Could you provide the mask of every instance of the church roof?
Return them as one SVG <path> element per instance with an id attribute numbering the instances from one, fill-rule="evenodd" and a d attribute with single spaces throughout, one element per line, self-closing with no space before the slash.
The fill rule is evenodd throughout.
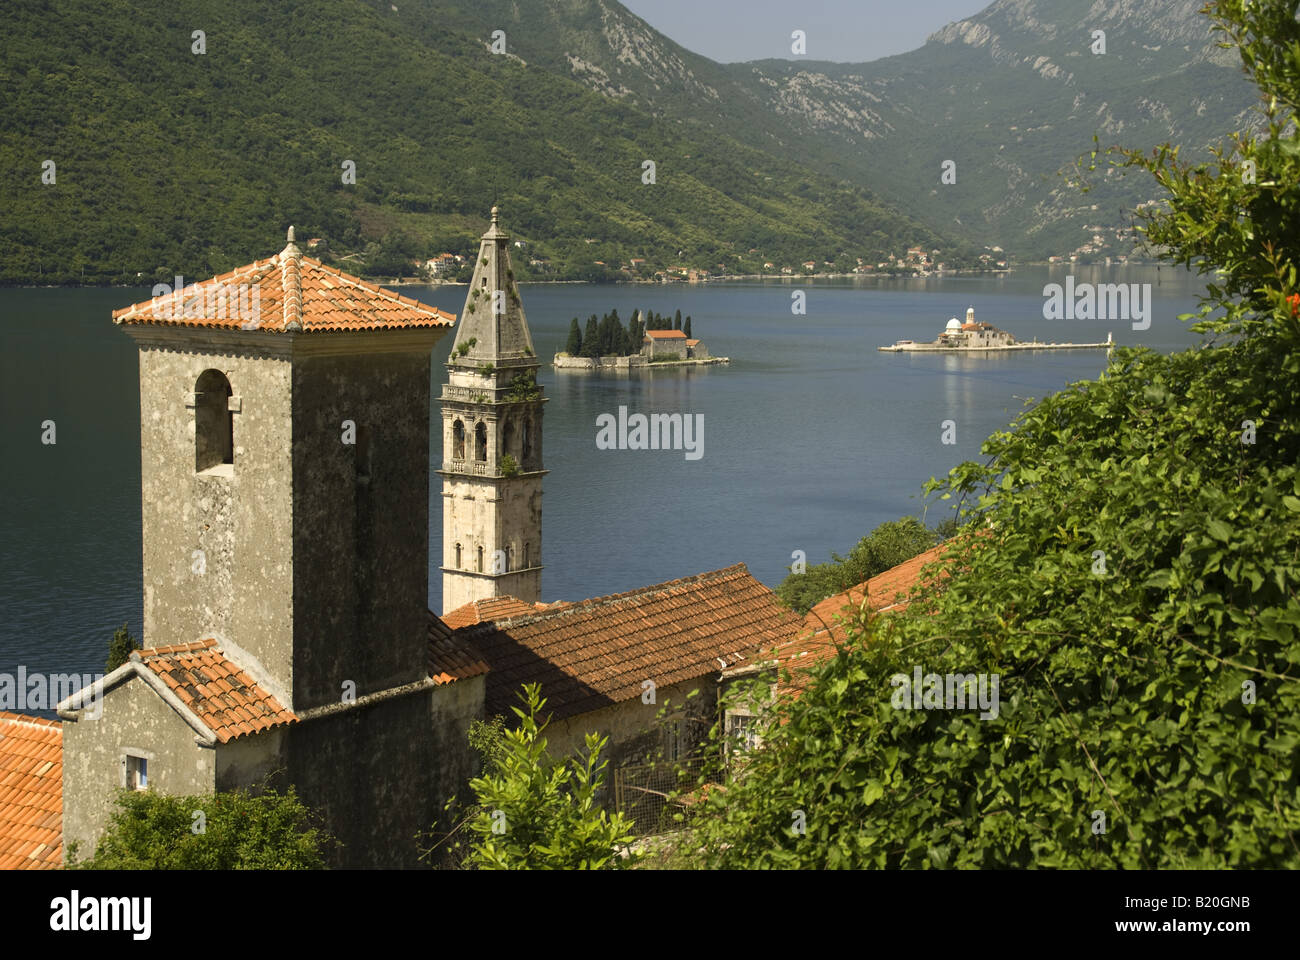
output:
<path id="1" fill-rule="evenodd" d="M 509 236 L 500 228 L 498 207 L 491 209 L 491 223 L 487 232 L 483 235 L 466 299 L 454 336 L 457 347 L 465 343 L 467 352 L 460 356 L 465 364 L 475 366 L 482 362 L 529 358 L 535 356 L 529 328 L 513 275 L 509 250 Z"/>
<path id="2" fill-rule="evenodd" d="M 558 719 L 641 697 L 643 680 L 652 680 L 658 688 L 712 674 L 790 636 L 798 624 L 798 617 L 782 607 L 773 593 L 750 574 L 743 563 L 731 567 L 514 618 L 463 627 L 455 631 L 490 664 L 484 705 L 487 713 L 509 715 L 522 683 L 540 682 L 549 712 Z"/>
<path id="3" fill-rule="evenodd" d="M 234 329 L 252 329 L 274 332 L 332 332 L 450 326 L 455 322 L 455 315 L 384 289 L 302 255 L 293 240 L 291 227 L 288 244 L 279 254 L 151 299 L 112 312 L 114 323 Z"/>
<path id="4" fill-rule="evenodd" d="M 143 650 L 133 653 L 131 659 L 142 663 L 156 674 L 163 682 L 202 722 L 223 743 L 240 737 L 298 721 L 297 717 L 236 664 L 223 654 L 213 639 Z"/>
<path id="5" fill-rule="evenodd" d="M 62 731 L 60 722 L 0 711 L 0 869 L 54 869 L 61 865 L 62 841 Z"/>
<path id="6" fill-rule="evenodd" d="M 685 333 L 680 330 L 660 330 L 656 329 L 645 331 L 646 337 L 650 339 L 686 339 Z"/>

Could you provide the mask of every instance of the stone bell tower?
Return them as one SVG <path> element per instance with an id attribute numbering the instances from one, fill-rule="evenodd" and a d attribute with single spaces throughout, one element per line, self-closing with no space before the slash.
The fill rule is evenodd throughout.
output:
<path id="1" fill-rule="evenodd" d="M 475 600 L 507 595 L 532 603 L 541 600 L 543 436 L 543 396 L 535 378 L 539 366 L 510 264 L 508 236 L 500 230 L 497 207 L 493 207 L 491 226 L 483 236 L 470 287 L 457 327 L 441 401 L 443 429 L 443 612 Z"/>

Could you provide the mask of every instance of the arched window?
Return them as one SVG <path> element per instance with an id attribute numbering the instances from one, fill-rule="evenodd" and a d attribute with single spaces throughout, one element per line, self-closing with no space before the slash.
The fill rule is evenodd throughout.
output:
<path id="1" fill-rule="evenodd" d="M 505 570 L 508 571 L 515 569 L 514 564 L 514 549 L 512 544 L 506 545 Z"/>
<path id="2" fill-rule="evenodd" d="M 476 565 L 476 572 L 483 573 L 483 547 L 479 545 L 476 549 L 477 554 Z"/>
<path id="3" fill-rule="evenodd" d="M 219 370 L 209 369 L 200 374 L 195 387 L 195 440 L 196 472 L 206 471 L 224 464 L 233 464 L 233 415 L 228 406 L 232 393 L 228 379 Z"/>
<path id="4" fill-rule="evenodd" d="M 459 543 L 455 543 L 455 556 L 454 567 L 459 570 L 462 566 L 462 545 Z"/>
<path id="5" fill-rule="evenodd" d="M 461 460 L 465 459 L 465 428 L 463 422 L 459 419 L 455 419 L 453 427 L 452 459 Z"/>
<path id="6" fill-rule="evenodd" d="M 487 461 L 487 430 L 486 426 L 483 422 L 479 422 L 475 428 L 475 459 L 479 461 Z"/>
<path id="7" fill-rule="evenodd" d="M 525 541 L 523 548 L 523 553 L 522 557 L 523 563 L 522 568 L 526 570 L 529 566 L 530 542 Z"/>
<path id="8" fill-rule="evenodd" d="M 508 454 L 513 455 L 514 439 L 514 429 L 513 422 L 507 419 L 502 425 L 501 434 L 501 452 L 502 456 Z"/>
<path id="9" fill-rule="evenodd" d="M 523 422 L 522 433 L 522 458 L 523 462 L 531 466 L 531 462 L 533 454 L 532 429 L 532 425 L 531 418 L 525 418 Z"/>

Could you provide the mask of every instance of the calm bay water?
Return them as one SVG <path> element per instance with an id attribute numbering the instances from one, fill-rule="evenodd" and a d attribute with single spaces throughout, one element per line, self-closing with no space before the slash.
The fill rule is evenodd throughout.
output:
<path id="1" fill-rule="evenodd" d="M 1150 330 L 1134 332 L 1127 321 L 1047 321 L 1042 318 L 1043 283 L 1064 280 L 1065 270 L 1023 269 L 1006 278 L 937 278 L 859 283 L 747 283 L 658 286 L 524 285 L 522 296 L 538 354 L 545 362 L 565 343 L 570 319 L 617 308 L 624 321 L 638 307 L 693 315 L 693 332 L 714 354 L 733 358 L 730 366 L 658 370 L 629 377 L 585 375 L 543 367 L 539 377 L 546 390 L 543 598 L 574 600 L 618 592 L 743 561 L 760 580 L 775 587 L 798 549 L 813 563 L 844 552 L 878 523 L 921 512 L 923 481 L 977 455 L 983 438 L 1008 424 L 1027 398 L 1044 396 L 1075 380 L 1095 378 L 1105 365 L 1104 350 L 953 356 L 879 353 L 875 348 L 902 338 L 930 340 L 966 309 L 1023 339 L 1093 342 L 1113 331 L 1116 341 L 1168 352 L 1196 341 L 1177 316 L 1195 309 L 1196 279 L 1167 269 L 1074 270 L 1077 281 L 1153 283 L 1154 307 Z M 140 637 L 142 616 L 138 378 L 134 344 L 110 322 L 110 310 L 149 297 L 144 288 L 104 290 L 0 290 L 0 434 L 4 455 L 0 520 L 0 671 L 100 672 L 112 630 L 124 622 Z M 596 417 L 624 405 L 631 412 L 704 415 L 703 459 L 688 462 L 681 451 L 604 451 L 595 449 Z M 441 502 L 437 476 L 432 476 L 430 606 L 440 611 Z M 465 287 L 404 287 L 402 292 L 455 312 L 463 306 Z M 453 340 L 450 333 L 435 350 L 434 396 Z M 793 289 L 807 291 L 807 315 L 790 314 Z M 441 461 L 440 421 L 435 412 L 431 470 Z M 956 421 L 956 445 L 941 444 L 941 422 Z M 57 444 L 41 445 L 41 424 L 56 421 Z M 180 642 L 192 637 L 148 637 L 150 643 Z"/>

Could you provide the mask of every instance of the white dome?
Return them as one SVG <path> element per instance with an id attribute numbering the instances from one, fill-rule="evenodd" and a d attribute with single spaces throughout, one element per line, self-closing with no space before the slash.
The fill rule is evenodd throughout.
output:
<path id="1" fill-rule="evenodd" d="M 960 330 L 962 325 L 958 319 L 954 317 L 949 320 L 946 326 L 946 331 L 951 331 Z"/>

